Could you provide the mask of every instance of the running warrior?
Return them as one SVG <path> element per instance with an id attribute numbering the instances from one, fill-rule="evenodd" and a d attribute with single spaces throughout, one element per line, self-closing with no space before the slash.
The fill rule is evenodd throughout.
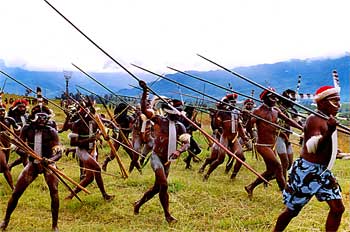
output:
<path id="1" fill-rule="evenodd" d="M 286 208 L 279 216 L 275 226 L 274 231 L 283 231 L 294 217 L 296 217 L 301 210 L 309 201 L 315 195 L 319 201 L 326 201 L 330 208 L 325 227 L 326 231 L 337 231 L 344 211 L 340 188 L 336 180 L 331 171 L 333 165 L 336 157 L 338 144 L 337 141 L 337 132 L 336 128 L 337 122 L 334 117 L 337 113 L 340 107 L 340 100 L 339 89 L 331 86 L 323 86 L 316 91 L 315 98 L 317 105 L 318 113 L 328 116 L 328 120 L 319 117 L 315 115 L 311 115 L 307 118 L 304 129 L 304 143 L 301 152 L 301 156 L 293 164 L 289 176 L 288 184 L 283 192 L 283 197 Z"/>
<path id="2" fill-rule="evenodd" d="M 134 203 L 134 214 L 138 214 L 141 206 L 149 200 L 159 193 L 159 198 L 164 211 L 165 217 L 168 223 L 176 222 L 178 220 L 169 213 L 169 204 L 168 183 L 167 179 L 169 172 L 171 162 L 180 156 L 181 153 L 187 150 L 190 144 L 190 135 L 186 133 L 186 130 L 183 124 L 178 121 L 180 116 L 177 111 L 182 109 L 182 102 L 178 100 L 171 100 L 170 104 L 178 110 L 176 111 L 170 108 L 167 104 L 163 104 L 163 109 L 166 113 L 166 116 L 155 115 L 153 110 L 147 107 L 147 86 L 144 81 L 140 81 L 139 84 L 143 91 L 141 102 L 141 112 L 154 122 L 154 132 L 155 138 L 154 145 L 151 157 L 151 166 L 155 174 L 155 183 L 150 189 L 145 192 L 142 198 Z M 177 149 L 177 139 L 182 143 L 181 147 Z"/>
<path id="3" fill-rule="evenodd" d="M 276 156 L 275 152 L 273 150 L 274 145 L 276 141 L 277 133 L 276 127 L 262 120 L 259 120 L 255 117 L 252 118 L 252 123 L 256 124 L 258 137 L 257 144 L 256 144 L 258 153 L 263 157 L 266 167 L 266 171 L 261 174 L 265 179 L 270 180 L 275 177 L 277 181 L 279 187 L 282 192 L 286 184 L 286 181 L 283 175 L 282 167 Z M 270 91 L 265 90 L 260 94 L 260 98 L 263 102 L 263 104 L 253 111 L 253 114 L 269 121 L 275 124 L 279 118 L 285 121 L 290 125 L 301 130 L 303 129 L 298 123 L 290 119 L 277 108 L 274 107 L 276 103 L 275 89 L 269 88 Z M 252 198 L 254 188 L 263 183 L 262 178 L 258 178 L 250 184 L 245 187 L 249 198 Z"/>
<path id="4" fill-rule="evenodd" d="M 72 128 L 72 133 L 69 135 L 70 139 L 70 145 L 77 147 L 76 153 L 84 169 L 84 174 L 85 174 L 81 180 L 80 185 L 84 187 L 88 186 L 95 179 L 98 186 L 103 197 L 107 201 L 112 200 L 115 196 L 107 194 L 104 187 L 103 180 L 101 174 L 101 169 L 97 161 L 98 152 L 97 150 L 96 141 L 101 135 L 98 129 L 97 123 L 93 120 L 92 115 L 96 113 L 95 109 L 92 102 L 88 99 L 85 103 L 85 108 L 80 108 L 79 112 L 80 116 L 79 119 L 74 122 Z M 74 190 L 74 193 L 77 193 L 81 191 L 77 186 Z M 75 196 L 71 193 L 66 199 L 71 199 Z"/>
<path id="5" fill-rule="evenodd" d="M 239 142 L 238 137 L 240 135 L 244 142 L 249 141 L 245 134 L 242 127 L 241 123 L 239 121 L 239 112 L 234 109 L 237 99 L 237 94 L 227 94 L 221 101 L 227 104 L 224 106 L 218 108 L 224 109 L 218 112 L 217 120 L 222 131 L 220 138 L 220 143 L 236 154 L 243 162 L 245 159 L 242 148 Z M 210 165 L 209 169 L 203 178 L 204 181 L 208 180 L 210 175 L 219 165 L 223 163 L 225 158 L 226 152 L 222 149 L 214 150 L 214 146 L 212 152 L 217 152 L 217 157 Z M 231 175 L 231 179 L 234 179 L 242 166 L 242 162 L 235 162 L 234 169 Z M 229 170 L 231 165 L 233 165 L 233 159 L 227 166 L 227 170 Z"/>

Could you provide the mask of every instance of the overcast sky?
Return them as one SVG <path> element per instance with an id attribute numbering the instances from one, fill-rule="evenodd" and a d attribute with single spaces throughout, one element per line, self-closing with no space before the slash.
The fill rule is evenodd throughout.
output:
<path id="1" fill-rule="evenodd" d="M 350 31 L 349 27 L 350 17 L 350 1 L 341 0 L 217 0 L 73 0 L 49 0 L 52 4 L 101 47 L 122 64 L 134 71 L 129 63 L 134 63 L 157 72 L 170 72 L 165 66 L 170 66 L 184 70 L 209 70 L 218 68 L 196 56 L 197 52 L 230 68 L 262 63 L 271 63 L 296 58 L 302 59 L 319 57 L 338 56 L 350 51 Z M 42 0 L 0 0 L 1 35 L 0 40 L 0 58 L 9 66 L 18 66 L 29 69 L 75 70 L 70 63 L 72 62 L 88 71 L 122 71 L 105 55 L 80 34 Z"/>

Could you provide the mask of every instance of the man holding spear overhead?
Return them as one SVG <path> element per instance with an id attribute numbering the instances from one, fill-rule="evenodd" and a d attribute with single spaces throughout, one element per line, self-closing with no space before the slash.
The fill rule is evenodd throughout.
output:
<path id="1" fill-rule="evenodd" d="M 155 183 L 150 189 L 145 192 L 142 198 L 134 203 L 134 214 L 138 214 L 141 206 L 156 195 L 158 193 L 164 211 L 165 217 L 168 223 L 172 223 L 178 220 L 172 216 L 169 211 L 169 205 L 168 184 L 167 179 L 169 172 L 171 161 L 179 157 L 181 153 L 187 150 L 190 144 L 190 135 L 186 133 L 185 126 L 178 121 L 179 117 L 178 112 L 171 108 L 165 102 L 163 105 L 163 110 L 167 113 L 166 117 L 155 115 L 153 110 L 147 108 L 147 84 L 143 81 L 139 81 L 139 85 L 143 89 L 143 93 L 141 101 L 141 111 L 150 119 L 154 122 L 154 132 L 155 138 L 153 150 L 151 157 L 151 164 L 152 168 L 155 173 Z M 171 102 L 172 106 L 178 110 L 180 110 L 182 103 L 178 100 L 172 100 Z M 177 139 L 182 143 L 181 147 L 177 149 Z"/>
<path id="2" fill-rule="evenodd" d="M 51 199 L 52 223 L 52 227 L 53 231 L 58 231 L 59 196 L 58 195 L 58 179 L 54 173 L 46 168 L 49 164 L 54 165 L 53 162 L 57 161 L 62 157 L 62 152 L 57 131 L 53 128 L 47 125 L 52 112 L 48 107 L 41 105 L 37 105 L 31 110 L 30 123 L 23 127 L 21 133 L 20 138 L 28 144 L 38 155 L 42 157 L 41 161 L 35 159 L 30 156 L 29 161 L 19 176 L 14 190 L 10 199 L 9 200 L 4 220 L 1 224 L 0 227 L 3 231 L 7 227 L 12 213 L 16 207 L 19 199 L 28 186 L 34 181 L 39 174 L 44 174 L 45 180 L 49 188 Z"/>
<path id="3" fill-rule="evenodd" d="M 261 174 L 265 179 L 270 180 L 275 176 L 280 190 L 282 191 L 286 185 L 286 181 L 283 175 L 282 167 L 276 156 L 275 151 L 274 153 L 273 148 L 276 142 L 277 128 L 269 123 L 253 117 L 252 119 L 252 123 L 256 124 L 257 130 L 258 138 L 256 146 L 259 153 L 263 158 L 266 166 L 266 171 Z M 269 91 L 265 90 L 260 94 L 260 98 L 263 102 L 263 104 L 253 111 L 253 114 L 271 122 L 276 123 L 278 118 L 279 118 L 285 121 L 290 125 L 301 130 L 303 129 L 298 123 L 290 119 L 277 108 L 274 107 L 276 103 L 276 97 L 274 93 L 272 93 L 276 91 L 272 88 L 269 88 Z M 259 177 L 255 181 L 245 187 L 249 198 L 252 198 L 254 188 L 263 182 Z"/>
<path id="4" fill-rule="evenodd" d="M 336 157 L 338 144 L 337 143 L 337 129 L 336 131 L 337 122 L 334 117 L 337 113 L 340 107 L 340 101 L 339 88 L 328 86 L 323 86 L 316 91 L 315 100 L 317 104 L 318 112 L 329 117 L 328 120 L 312 115 L 307 118 L 304 129 L 304 141 L 301 153 L 301 157 L 294 162 L 291 169 L 287 186 L 283 192 L 283 197 L 286 208 L 280 215 L 277 220 L 274 231 L 283 231 L 292 219 L 297 216 L 300 211 L 309 201 L 315 195 L 319 201 L 326 201 L 330 208 L 326 223 L 326 231 L 337 231 L 341 221 L 342 215 L 344 211 L 344 206 L 342 200 L 340 188 L 336 180 L 331 171 L 333 165 Z"/>

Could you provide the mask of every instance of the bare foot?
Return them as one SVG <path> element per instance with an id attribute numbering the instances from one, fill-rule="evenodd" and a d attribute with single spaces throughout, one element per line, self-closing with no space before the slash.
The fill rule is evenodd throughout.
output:
<path id="1" fill-rule="evenodd" d="M 174 217 L 170 215 L 166 217 L 166 221 L 170 224 L 176 223 L 177 221 L 178 220 Z"/>
<path id="2" fill-rule="evenodd" d="M 249 184 L 248 186 L 246 186 L 244 187 L 246 191 L 248 194 L 248 198 L 251 200 L 253 196 L 253 191 L 250 186 Z"/>
<path id="3" fill-rule="evenodd" d="M 8 221 L 6 221 L 4 220 L 0 225 L 0 227 L 1 231 L 5 231 L 8 225 Z"/>
<path id="4" fill-rule="evenodd" d="M 53 226 L 55 227 L 52 227 L 52 231 L 55 232 L 59 232 L 59 230 L 57 226 Z"/>
<path id="5" fill-rule="evenodd" d="M 139 206 L 139 201 L 135 201 L 133 204 L 134 208 L 134 215 L 138 215 L 139 214 L 140 204 Z"/>
<path id="6" fill-rule="evenodd" d="M 114 195 L 110 195 L 106 194 L 103 196 L 104 200 L 108 202 L 113 200 L 115 196 Z"/>

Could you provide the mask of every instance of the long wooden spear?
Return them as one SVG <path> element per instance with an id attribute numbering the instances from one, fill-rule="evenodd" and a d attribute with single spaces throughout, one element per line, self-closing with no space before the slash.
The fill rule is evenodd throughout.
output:
<path id="1" fill-rule="evenodd" d="M 205 60 L 206 60 L 211 63 L 236 76 L 252 84 L 273 94 L 282 99 L 299 107 L 310 113 L 315 115 L 325 120 L 327 120 L 330 118 L 329 117 L 318 112 L 310 109 L 309 108 L 295 102 L 290 99 L 283 96 L 256 82 L 225 67 L 203 56 L 199 54 L 196 54 L 200 57 Z M 337 127 L 338 126 L 346 131 L 347 134 L 350 134 L 350 128 L 347 127 L 339 123 L 337 123 Z"/>
<path id="2" fill-rule="evenodd" d="M 236 93 L 238 95 L 243 96 L 247 98 L 252 99 L 256 101 L 261 103 L 262 101 L 249 95 L 244 94 L 233 90 L 234 89 L 223 87 L 225 86 L 219 85 L 215 83 L 199 77 L 186 72 L 181 71 L 175 68 L 173 68 L 169 66 L 166 67 L 172 70 L 187 76 L 201 81 L 212 85 L 225 90 L 229 92 Z"/>

